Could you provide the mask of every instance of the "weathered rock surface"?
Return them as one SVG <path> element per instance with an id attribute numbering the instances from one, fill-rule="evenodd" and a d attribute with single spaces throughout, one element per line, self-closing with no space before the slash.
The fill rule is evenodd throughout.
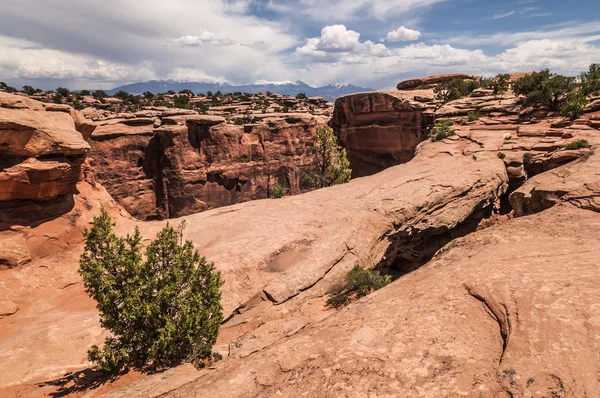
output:
<path id="1" fill-rule="evenodd" d="M 442 250 L 429 264 L 333 315 L 241 360 L 219 363 L 214 371 L 200 372 L 197 380 L 165 395 L 170 397 L 217 396 L 311 396 L 327 397 L 382 396 L 558 396 L 571 397 L 596 396 L 600 394 L 597 378 L 600 350 L 596 336 L 600 331 L 600 310 L 597 305 L 600 274 L 596 265 L 599 254 L 600 214 L 561 206 L 534 216 L 513 220 L 454 241 Z M 132 392 L 125 390 L 118 397 Z"/>
<path id="2" fill-rule="evenodd" d="M 325 123 L 322 119 L 306 114 L 266 114 L 261 117 L 261 123 L 239 126 L 224 123 L 225 119 L 217 116 L 192 114 L 176 116 L 173 112 L 162 118 L 163 126 L 157 129 L 150 125 L 134 125 L 112 120 L 100 126 L 91 138 L 93 163 L 95 178 L 104 185 L 114 198 L 137 218 L 146 220 L 178 217 L 222 206 L 269 197 L 271 189 L 278 183 L 287 188 L 293 194 L 301 191 L 300 177 L 302 169 L 311 162 L 307 147 L 317 127 Z"/>
<path id="3" fill-rule="evenodd" d="M 87 121 L 80 113 L 65 105 L 44 104 L 24 97 L 0 92 L 0 209 L 13 208 L 39 201 L 49 201 L 74 192 L 86 154 L 91 149 L 85 140 L 96 126 L 92 123 Z"/>
<path id="4" fill-rule="evenodd" d="M 589 152 L 576 161 L 531 178 L 521 187 L 510 195 L 510 201 L 517 215 L 525 215 L 540 212 L 562 202 L 567 202 L 581 208 L 600 212 L 600 154 L 593 152 Z"/>
<path id="5" fill-rule="evenodd" d="M 424 138 L 426 134 L 425 129 L 429 120 L 424 112 L 426 108 L 422 103 L 411 100 L 415 95 L 408 96 L 404 93 L 397 91 L 379 92 L 355 94 L 341 97 L 336 101 L 333 118 L 331 123 L 347 152 L 351 165 L 353 177 L 360 177 L 374 174 L 391 166 L 407 162 L 413 157 L 416 147 Z"/>

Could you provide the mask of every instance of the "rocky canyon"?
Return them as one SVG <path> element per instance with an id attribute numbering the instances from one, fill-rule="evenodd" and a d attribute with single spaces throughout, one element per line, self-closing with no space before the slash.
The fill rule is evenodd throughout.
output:
<path id="1" fill-rule="evenodd" d="M 592 397 L 600 395 L 600 290 L 600 243 L 600 98 L 590 94 L 580 115 L 570 118 L 542 107 L 523 105 L 523 94 L 481 86 L 456 99 L 440 100 L 439 89 L 452 82 L 478 80 L 477 76 L 460 74 L 430 76 L 398 83 L 397 89 L 345 95 L 331 105 L 320 99 L 254 95 L 211 106 L 206 96 L 191 99 L 208 104 L 204 110 L 146 105 L 127 110 L 113 97 L 100 102 L 87 95 L 82 109 L 46 102 L 43 93 L 31 96 L 0 92 L 0 396 L 217 397 L 392 397 Z M 100 325 L 95 302 L 86 295 L 78 267 L 83 248 L 83 234 L 103 206 L 109 211 L 121 236 L 139 227 L 144 246 L 168 223 L 186 222 L 185 236 L 221 272 L 224 321 L 214 350 L 223 359 L 201 369 L 187 363 L 155 374 L 134 370 L 110 379 L 102 378 L 85 353 L 108 335 Z M 318 127 L 331 126 L 350 161 L 352 181 L 314 191 L 303 185 L 301 176 L 313 159 L 308 147 Z M 378 269 L 394 278 L 390 284 L 339 309 L 326 305 L 327 297 L 355 266 Z M 277 200 L 271 192 L 277 184 L 289 193 Z M 448 133 L 438 137 L 441 120 L 447 122 Z M 529 74 L 521 73 L 506 76 L 509 83 Z"/>

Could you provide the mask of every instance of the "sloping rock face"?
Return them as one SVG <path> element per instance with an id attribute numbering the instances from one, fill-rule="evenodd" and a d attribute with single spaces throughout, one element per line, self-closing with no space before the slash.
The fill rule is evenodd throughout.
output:
<path id="1" fill-rule="evenodd" d="M 86 154 L 90 148 L 85 140 L 95 128 L 94 124 L 86 121 L 84 117 L 69 107 L 42 103 L 20 96 L 0 92 L 0 209 L 15 209 L 35 202 L 50 201 L 74 192 Z"/>
<path id="2" fill-rule="evenodd" d="M 227 124 L 222 117 L 194 114 L 161 116 L 158 129 L 152 119 L 143 124 L 136 118 L 125 120 L 112 120 L 98 128 L 91 138 L 93 163 L 96 179 L 104 185 L 115 199 L 137 218 L 146 220 L 178 217 L 222 206 L 269 197 L 274 186 L 279 183 L 293 193 L 301 192 L 300 179 L 302 169 L 311 162 L 307 147 L 318 125 L 325 124 L 324 120 L 307 114 L 263 115 L 260 123 L 239 126 Z"/>
<path id="3" fill-rule="evenodd" d="M 391 166 L 407 162 L 413 157 L 417 145 L 423 140 L 426 133 L 425 129 L 430 120 L 425 112 L 426 107 L 421 103 L 413 100 L 414 93 L 409 97 L 398 91 L 385 91 L 350 95 L 338 98 L 331 123 L 342 144 L 346 149 L 351 166 L 353 177 L 360 177 L 374 174 Z"/>
<path id="4" fill-rule="evenodd" d="M 600 330 L 597 286 L 600 282 L 597 261 L 599 255 L 600 213 L 561 206 L 534 216 L 513 220 L 454 241 L 437 254 L 429 264 L 337 313 L 239 361 L 232 361 L 217 365 L 216 371 L 200 373 L 197 380 L 165 395 L 169 397 L 230 396 L 318 396 L 322 397 L 391 396 L 413 397 L 424 396 L 552 396 L 571 397 L 598 396 L 600 392 L 597 375 L 600 358 L 600 346 L 596 337 Z"/>

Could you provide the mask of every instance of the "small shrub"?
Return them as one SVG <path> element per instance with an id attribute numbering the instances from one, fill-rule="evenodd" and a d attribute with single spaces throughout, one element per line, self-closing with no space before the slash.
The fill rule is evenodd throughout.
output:
<path id="1" fill-rule="evenodd" d="M 430 133 L 430 139 L 433 141 L 439 141 L 455 134 L 453 127 L 454 123 L 450 120 L 446 119 L 442 119 L 440 120 L 436 120 L 433 128 Z"/>
<path id="2" fill-rule="evenodd" d="M 587 140 L 583 139 L 579 139 L 568 143 L 564 146 L 564 149 L 569 150 L 576 150 L 585 148 L 589 147 L 589 144 Z"/>
<path id="3" fill-rule="evenodd" d="M 563 104 L 561 113 L 563 117 L 567 118 L 573 121 L 580 117 L 583 113 L 584 109 L 588 102 L 586 97 L 584 93 L 580 90 L 567 94 L 567 97 L 564 104 Z"/>
<path id="4" fill-rule="evenodd" d="M 507 157 L 506 156 L 503 152 L 499 152 L 497 155 L 498 158 L 502 160 L 503 160 Z"/>
<path id="5" fill-rule="evenodd" d="M 478 111 L 469 111 L 467 116 L 468 122 L 472 122 L 478 120 L 480 116 L 480 115 Z"/>
<path id="6" fill-rule="evenodd" d="M 276 199 L 282 198 L 282 197 L 286 195 L 287 191 L 285 187 L 278 183 L 274 186 L 272 197 Z"/>
<path id="7" fill-rule="evenodd" d="M 357 265 L 350 271 L 346 277 L 344 285 L 339 289 L 331 293 L 327 301 L 327 305 L 337 308 L 346 304 L 350 301 L 350 297 L 354 295 L 358 298 L 365 296 L 374 291 L 382 288 L 392 281 L 391 275 L 382 275 L 379 271 L 371 269 L 364 269 Z"/>
<path id="8" fill-rule="evenodd" d="M 326 303 L 327 306 L 330 306 L 334 308 L 338 308 L 344 306 L 348 304 L 350 300 L 350 297 L 345 293 L 332 293 L 329 297 Z"/>
<path id="9" fill-rule="evenodd" d="M 307 97 L 305 93 L 299 93 L 296 95 L 296 99 L 306 99 Z"/>
<path id="10" fill-rule="evenodd" d="M 95 345 L 88 352 L 89 359 L 98 364 L 104 372 L 116 372 L 129 365 L 142 366 L 150 364 L 157 367 L 175 365 L 183 361 L 196 362 L 209 358 L 223 319 L 220 294 L 221 277 L 212 264 L 199 255 L 190 241 L 183 242 L 183 224 L 177 231 L 168 225 L 161 230 L 142 256 L 140 232 L 136 227 L 135 233 L 124 238 L 115 235 L 113 221 L 103 207 L 99 216 L 94 218 L 92 229 L 84 231 L 85 249 L 80 259 L 80 271 L 86 291 L 97 303 L 101 325 L 112 333 L 105 341 L 102 349 Z"/>

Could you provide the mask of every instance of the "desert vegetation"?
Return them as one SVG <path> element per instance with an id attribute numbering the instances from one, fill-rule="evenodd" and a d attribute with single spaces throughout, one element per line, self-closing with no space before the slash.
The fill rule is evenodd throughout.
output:
<path id="1" fill-rule="evenodd" d="M 435 121 L 434 125 L 432 128 L 429 136 L 432 141 L 439 141 L 449 137 L 455 134 L 455 130 L 453 128 L 453 121 L 446 119 L 440 119 Z"/>
<path id="2" fill-rule="evenodd" d="M 344 183 L 350 181 L 351 175 L 350 163 L 346 155 L 346 151 L 338 142 L 338 140 L 331 128 L 327 126 L 322 126 L 317 129 L 309 148 L 313 158 L 313 162 L 303 176 L 303 184 L 310 188 L 316 189 Z"/>
<path id="3" fill-rule="evenodd" d="M 173 365 L 184 361 L 197 363 L 210 357 L 223 318 L 220 300 L 221 277 L 212 264 L 198 254 L 190 241 L 183 241 L 184 223 L 177 229 L 167 225 L 148 246 L 142 256 L 141 237 L 137 227 L 134 233 L 123 238 L 114 234 L 114 223 L 106 210 L 102 207 L 100 215 L 94 218 L 93 227 L 85 232 L 85 249 L 80 260 L 80 273 L 83 278 L 86 291 L 96 302 L 100 317 L 101 326 L 111 332 L 111 337 L 106 339 L 102 348 L 94 345 L 88 353 L 89 359 L 97 364 L 104 372 L 114 372 L 129 366 L 143 367 L 147 365 L 158 367 Z"/>
<path id="4" fill-rule="evenodd" d="M 380 289 L 388 284 L 392 281 L 391 275 L 382 275 L 377 269 L 364 269 L 357 265 L 348 273 L 343 284 L 330 294 L 326 304 L 331 307 L 338 308 L 348 304 L 354 299 L 363 297 L 376 290 Z"/>

